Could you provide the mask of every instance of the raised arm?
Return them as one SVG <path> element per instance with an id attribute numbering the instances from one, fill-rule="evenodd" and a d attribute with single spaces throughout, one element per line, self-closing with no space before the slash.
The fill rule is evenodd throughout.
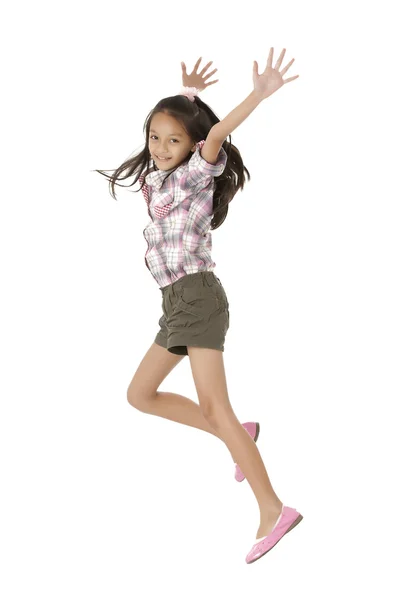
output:
<path id="1" fill-rule="evenodd" d="M 261 102 L 262 98 L 259 93 L 254 90 L 246 97 L 246 99 L 234 109 L 222 120 L 213 126 L 208 135 L 221 142 L 221 143 L 248 117 Z"/>
<path id="2" fill-rule="evenodd" d="M 271 48 L 265 70 L 260 76 L 258 73 L 258 64 L 254 60 L 253 69 L 253 77 L 254 89 L 245 99 L 245 100 L 234 109 L 222 120 L 212 127 L 209 133 L 215 139 L 222 143 L 253 111 L 261 102 L 275 92 L 286 83 L 299 77 L 299 75 L 283 80 L 282 76 L 290 67 L 294 60 L 293 58 L 284 69 L 279 71 L 286 49 L 283 49 L 276 63 L 275 68 L 272 68 L 273 47 Z"/>
<path id="3" fill-rule="evenodd" d="M 259 93 L 253 90 L 246 99 L 222 120 L 213 126 L 208 133 L 205 143 L 201 151 L 202 157 L 208 162 L 212 164 L 216 164 L 217 159 L 221 146 L 230 133 L 240 125 L 258 105 L 263 100 Z"/>

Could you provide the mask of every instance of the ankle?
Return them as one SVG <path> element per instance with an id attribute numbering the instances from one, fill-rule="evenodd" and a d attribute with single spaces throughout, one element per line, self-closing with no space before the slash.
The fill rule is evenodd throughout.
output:
<path id="1" fill-rule="evenodd" d="M 270 500 L 266 502 L 259 506 L 260 512 L 260 519 L 263 521 L 267 521 L 278 516 L 281 512 L 283 507 L 283 503 L 278 499 L 272 501 Z"/>

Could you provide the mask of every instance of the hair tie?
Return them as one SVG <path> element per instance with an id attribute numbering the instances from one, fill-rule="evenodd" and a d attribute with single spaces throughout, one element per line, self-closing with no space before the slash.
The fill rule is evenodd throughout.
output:
<path id="1" fill-rule="evenodd" d="M 185 96 L 192 102 L 196 101 L 195 100 L 195 96 L 199 96 L 198 95 L 199 90 L 195 87 L 189 87 L 183 86 L 181 89 L 180 94 Z"/>

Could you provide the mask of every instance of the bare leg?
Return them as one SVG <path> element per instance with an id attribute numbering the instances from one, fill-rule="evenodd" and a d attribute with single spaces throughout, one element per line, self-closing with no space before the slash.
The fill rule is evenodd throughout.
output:
<path id="1" fill-rule="evenodd" d="M 257 537 L 268 535 L 272 530 L 282 508 L 282 503 L 273 489 L 264 464 L 256 444 L 241 425 L 234 413 L 229 400 L 225 375 L 222 352 L 205 348 L 188 347 L 192 371 L 201 409 L 205 418 L 225 443 L 235 460 L 240 466 L 254 493 L 260 509 L 260 526 L 257 533 Z"/>
<path id="2" fill-rule="evenodd" d="M 201 398 L 201 406 L 181 395 L 157 391 L 161 383 L 172 370 L 184 357 L 175 355 L 158 345 L 153 343 L 141 362 L 128 388 L 128 402 L 139 410 L 203 430 L 221 439 L 225 444 L 231 454 L 233 460 L 239 464 L 255 495 L 260 508 L 261 522 L 257 537 L 268 534 L 279 515 L 282 505 L 271 485 L 256 444 L 241 425 L 234 414 L 228 398 L 221 352 L 205 349 L 189 348 L 189 356 L 199 399 Z M 193 352 L 214 353 L 208 357 L 217 369 L 217 373 L 213 373 L 212 365 L 208 366 L 204 360 L 200 360 L 200 372 L 205 370 L 208 386 L 196 381 L 195 370 L 191 356 Z M 218 385 L 213 386 L 213 381 L 218 381 Z"/>
<path id="3" fill-rule="evenodd" d="M 216 430 L 212 428 L 210 424 L 204 417 L 198 404 L 188 398 L 178 394 L 169 392 L 160 392 L 155 392 L 155 396 L 151 398 L 147 398 L 145 403 L 142 407 L 142 410 L 147 413 L 165 418 L 175 422 L 187 425 L 207 432 L 221 439 Z"/>
<path id="4" fill-rule="evenodd" d="M 158 387 L 172 370 L 185 357 L 173 354 L 157 344 L 153 343 L 142 360 L 129 386 L 127 394 L 129 403 L 142 412 L 158 416 L 205 431 L 224 441 L 220 435 L 205 418 L 198 404 L 186 397 L 174 393 L 157 391 Z"/>

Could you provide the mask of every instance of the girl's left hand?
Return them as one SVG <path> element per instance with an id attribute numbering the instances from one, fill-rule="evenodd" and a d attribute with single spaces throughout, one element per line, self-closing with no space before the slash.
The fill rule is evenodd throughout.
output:
<path id="1" fill-rule="evenodd" d="M 215 69 L 208 74 L 204 76 L 205 71 L 206 71 L 213 61 L 211 61 L 198 73 L 195 72 L 201 61 L 203 57 L 200 57 L 196 63 L 192 73 L 188 75 L 186 71 L 186 66 L 184 62 L 181 62 L 182 72 L 182 82 L 183 86 L 190 87 L 195 87 L 201 91 L 207 87 L 219 81 L 218 79 L 207 83 L 206 84 L 205 80 L 215 73 L 218 69 Z"/>
<path id="2" fill-rule="evenodd" d="M 275 64 L 275 68 L 272 67 L 273 47 L 270 50 L 266 67 L 264 71 L 260 76 L 258 73 L 258 66 L 257 61 L 254 61 L 253 68 L 253 77 L 254 91 L 258 93 L 262 100 L 270 96 L 285 84 L 299 77 L 299 75 L 283 80 L 282 76 L 286 73 L 295 59 L 294 58 L 279 72 L 280 65 L 281 66 L 286 49 L 283 49 Z"/>

